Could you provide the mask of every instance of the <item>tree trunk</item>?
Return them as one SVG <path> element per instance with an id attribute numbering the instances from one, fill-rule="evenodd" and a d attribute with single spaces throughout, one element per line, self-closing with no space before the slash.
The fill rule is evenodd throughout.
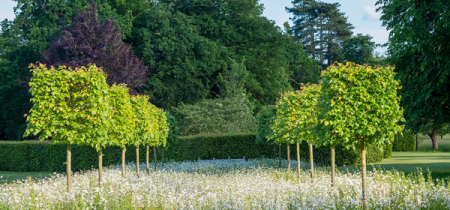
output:
<path id="1" fill-rule="evenodd" d="M 334 187 L 335 185 L 334 181 L 335 179 L 335 150 L 334 145 L 331 149 L 331 187 Z"/>
<path id="2" fill-rule="evenodd" d="M 139 177 L 139 146 L 136 146 L 136 172 L 138 179 Z"/>
<path id="3" fill-rule="evenodd" d="M 101 186 L 102 178 L 102 149 L 101 144 L 100 146 L 99 144 L 100 148 L 98 152 L 99 163 L 98 176 L 99 176 L 98 178 L 98 182 L 99 186 Z"/>
<path id="4" fill-rule="evenodd" d="M 281 143 L 279 146 L 279 168 L 281 168 Z"/>
<path id="5" fill-rule="evenodd" d="M 432 141 L 432 144 L 433 150 L 438 150 L 437 135 L 437 131 L 432 132 L 434 133 L 430 133 L 428 134 Z"/>
<path id="6" fill-rule="evenodd" d="M 328 42 L 327 47 L 328 61 L 328 65 L 331 65 L 332 63 L 332 57 L 330 44 Z M 328 34 L 328 39 L 331 39 L 332 31 L 333 30 L 329 29 Z M 330 40 L 329 41 L 330 43 Z"/>
<path id="7" fill-rule="evenodd" d="M 361 156 L 362 174 L 362 194 L 363 208 L 367 210 L 366 188 L 367 190 L 366 175 L 366 165 L 365 148 L 365 144 L 364 140 L 361 140 L 360 145 L 361 143 Z"/>
<path id="8" fill-rule="evenodd" d="M 67 155 L 66 159 L 67 165 L 66 169 L 67 177 L 67 192 L 69 192 L 70 194 L 72 182 L 71 161 L 71 146 L 70 142 L 68 143 L 67 144 Z"/>
<path id="9" fill-rule="evenodd" d="M 418 134 L 416 134 L 416 151 L 418 151 Z"/>
<path id="10" fill-rule="evenodd" d="M 275 162 L 276 158 L 276 146 L 274 143 L 273 148 L 273 159 Z"/>
<path id="11" fill-rule="evenodd" d="M 164 153 L 165 147 L 162 147 L 162 167 L 164 167 Z"/>
<path id="12" fill-rule="evenodd" d="M 300 150 L 299 142 L 296 142 L 296 146 L 297 158 L 297 171 L 299 178 L 300 176 L 300 153 L 299 148 Z"/>
<path id="13" fill-rule="evenodd" d="M 125 152 L 126 152 L 124 147 L 123 149 L 122 147 L 122 177 L 125 177 Z"/>
<path id="14" fill-rule="evenodd" d="M 321 58 L 320 63 L 321 67 L 323 64 L 324 59 L 323 58 L 323 17 L 320 17 L 320 60 Z"/>
<path id="15" fill-rule="evenodd" d="M 313 147 L 312 143 L 309 143 L 309 147 L 310 161 L 310 168 L 311 178 L 311 182 L 314 183 L 314 168 L 313 153 Z"/>
<path id="16" fill-rule="evenodd" d="M 147 145 L 146 148 L 146 170 L 148 174 L 149 172 L 149 145 Z"/>
<path id="17" fill-rule="evenodd" d="M 287 143 L 287 161 L 288 167 L 287 165 L 287 169 L 289 172 L 291 167 L 290 162 L 290 145 L 291 144 Z"/>
<path id="18" fill-rule="evenodd" d="M 157 157 L 156 150 L 156 146 L 153 147 L 154 157 L 154 167 L 156 171 L 157 168 Z"/>

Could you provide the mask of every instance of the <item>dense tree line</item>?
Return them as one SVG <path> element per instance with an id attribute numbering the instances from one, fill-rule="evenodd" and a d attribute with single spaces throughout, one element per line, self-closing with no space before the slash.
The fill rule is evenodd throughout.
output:
<path id="1" fill-rule="evenodd" d="M 75 67 L 91 62 L 97 63 L 108 75 L 108 85 L 124 83 L 129 85 L 131 92 L 148 94 L 155 105 L 167 109 L 183 104 L 191 104 L 207 99 L 226 97 L 230 87 L 227 83 L 240 83 L 256 111 L 263 105 L 273 104 L 281 91 L 299 88 L 300 82 L 317 82 L 320 67 L 302 51 L 303 45 L 262 15 L 263 7 L 257 0 L 229 1 L 204 0 L 200 1 L 138 1 L 126 2 L 111 0 L 98 0 L 94 1 L 78 0 L 63 3 L 53 0 L 44 2 L 35 0 L 19 0 L 15 19 L 2 21 L 0 64 L 0 139 L 20 139 L 26 127 L 24 115 L 31 107 L 27 84 L 31 76 L 28 67 L 30 63 L 40 62 L 56 66 L 63 65 Z M 236 63 L 243 67 L 238 69 L 244 77 L 228 77 Z M 127 64 L 130 68 L 116 68 Z"/>

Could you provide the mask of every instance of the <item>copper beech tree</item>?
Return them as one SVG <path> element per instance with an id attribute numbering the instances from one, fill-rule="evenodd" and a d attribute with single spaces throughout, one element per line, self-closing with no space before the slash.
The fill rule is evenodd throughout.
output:
<path id="1" fill-rule="evenodd" d="M 130 49 L 131 46 L 122 42 L 123 37 L 119 26 L 114 19 L 103 20 L 98 15 L 98 7 L 91 1 L 91 6 L 87 7 L 85 11 L 78 11 L 78 15 L 73 18 L 71 25 L 62 28 L 62 34 L 53 41 L 48 49 L 44 50 L 42 54 L 44 58 L 43 62 L 49 66 L 67 66 L 73 68 L 84 66 L 94 63 L 103 69 L 107 76 L 106 81 L 111 87 L 114 83 L 119 84 L 126 84 L 131 94 L 136 94 L 141 85 L 146 81 L 148 69 Z"/>
<path id="2" fill-rule="evenodd" d="M 382 148 L 384 144 L 389 144 L 393 142 L 395 134 L 403 130 L 403 126 L 397 124 L 403 121 L 403 110 L 399 105 L 400 98 L 397 94 L 397 90 L 400 89 L 399 82 L 394 79 L 395 74 L 392 67 L 380 66 L 374 68 L 367 66 L 356 65 L 353 63 L 342 64 L 338 63 L 331 66 L 326 70 L 322 72 L 322 76 L 323 82 L 321 90 L 321 98 L 318 106 L 320 112 L 318 116 L 319 123 L 316 130 L 324 144 L 333 145 L 341 144 L 348 149 L 359 147 L 361 151 L 362 173 L 362 199 L 364 207 L 367 207 L 366 190 L 366 161 L 365 156 L 367 145 L 374 145 Z"/>

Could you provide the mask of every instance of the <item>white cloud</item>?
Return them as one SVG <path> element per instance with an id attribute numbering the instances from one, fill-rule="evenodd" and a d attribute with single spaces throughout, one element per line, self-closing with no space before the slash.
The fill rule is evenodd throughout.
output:
<path id="1" fill-rule="evenodd" d="M 376 7 L 368 5 L 364 5 L 366 6 L 363 6 L 366 13 L 365 14 L 363 20 L 379 20 L 381 16 L 381 13 L 377 12 L 379 13 L 376 12 Z"/>

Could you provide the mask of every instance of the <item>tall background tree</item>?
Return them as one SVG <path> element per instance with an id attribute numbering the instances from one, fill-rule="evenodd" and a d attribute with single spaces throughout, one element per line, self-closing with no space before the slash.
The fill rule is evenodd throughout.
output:
<path id="1" fill-rule="evenodd" d="M 154 104 L 167 110 L 171 110 L 181 104 L 195 104 L 207 99 L 228 97 L 229 90 L 226 83 L 230 81 L 228 76 L 233 74 L 235 64 L 239 64 L 240 74 L 246 76 L 234 78 L 234 84 L 239 84 L 246 95 L 253 114 L 257 113 L 264 105 L 274 104 L 280 92 L 301 88 L 300 83 L 317 83 L 320 70 L 315 61 L 302 51 L 303 45 L 268 19 L 262 16 L 263 6 L 256 0 L 231 1 L 205 0 L 192 1 L 188 0 L 136 1 L 104 0 L 77 0 L 66 2 L 55 0 L 42 1 L 38 0 L 18 0 L 16 18 L 11 21 L 3 21 L 0 36 L 0 139 L 21 139 L 26 126 L 24 116 L 31 106 L 27 84 L 30 74 L 27 68 L 28 64 L 43 61 L 52 65 L 83 65 L 88 62 L 94 62 L 108 73 L 108 83 L 126 83 L 133 92 L 149 94 Z M 146 74 L 148 80 L 141 89 L 137 88 L 142 82 L 142 70 L 146 65 L 149 70 Z M 93 14 L 90 6 L 94 1 L 97 6 L 97 14 Z M 113 40 L 102 42 L 96 40 L 112 36 Z M 123 72 L 116 72 L 118 65 L 126 67 Z M 145 66 L 141 66 L 133 53 L 140 58 Z M 85 34 L 90 39 L 84 40 L 78 38 Z M 76 22 L 81 22 L 90 23 L 83 26 Z M 114 60 L 110 62 L 105 62 L 106 58 Z M 122 45 L 121 38 L 128 45 Z M 77 15 L 78 20 L 72 22 Z"/>
<path id="2" fill-rule="evenodd" d="M 72 19 L 72 24 L 68 27 L 64 27 L 61 36 L 57 36 L 48 49 L 44 50 L 42 54 L 44 58 L 43 62 L 49 66 L 67 66 L 74 69 L 78 67 L 94 63 L 103 69 L 107 76 L 107 82 L 109 85 L 118 84 L 126 84 L 132 94 L 136 94 L 139 88 L 143 85 L 146 80 L 148 68 L 142 64 L 130 49 L 130 45 L 122 43 L 122 35 L 120 32 L 120 27 L 114 19 L 110 19 L 102 21 L 98 15 L 98 7 L 91 1 L 92 5 L 87 7 L 85 11 L 78 11 L 78 15 Z"/>
<path id="3" fill-rule="evenodd" d="M 357 35 L 350 38 L 344 41 L 343 44 L 342 50 L 345 60 L 359 64 L 363 65 L 364 64 L 368 64 L 372 63 L 374 55 L 373 54 L 374 50 L 376 46 L 375 42 L 370 41 L 373 37 L 369 35 L 367 35 L 357 34 Z"/>
<path id="4" fill-rule="evenodd" d="M 438 132 L 447 133 L 446 126 L 450 121 L 450 98 L 449 94 L 450 88 L 450 71 L 447 71 L 450 67 L 450 25 L 447 23 L 450 18 L 450 4 L 446 1 L 425 1 L 403 0 L 379 0 L 376 4 L 380 6 L 377 10 L 382 12 L 381 20 L 390 32 L 388 47 L 388 51 L 391 56 L 391 61 L 395 66 L 395 70 L 403 88 L 399 93 L 402 97 L 401 106 L 404 107 L 404 113 L 407 127 L 416 133 L 427 133 L 431 138 L 434 150 L 438 149 L 437 137 Z"/>
<path id="5" fill-rule="evenodd" d="M 294 0 L 292 9 L 286 7 L 286 10 L 294 16 L 291 20 L 295 23 L 291 29 L 296 38 L 303 43 L 305 51 L 314 59 L 315 59 L 324 67 L 329 65 L 336 61 L 342 61 L 343 57 L 341 52 L 342 42 L 351 36 L 353 27 L 352 24 L 348 23 L 347 19 L 339 9 L 340 5 L 339 3 L 326 3 L 314 0 Z"/>

